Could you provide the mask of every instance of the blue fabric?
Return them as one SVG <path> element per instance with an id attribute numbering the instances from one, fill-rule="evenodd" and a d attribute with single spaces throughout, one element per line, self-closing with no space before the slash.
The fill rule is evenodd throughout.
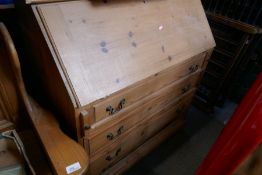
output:
<path id="1" fill-rule="evenodd" d="M 13 4 L 14 2 L 14 0 L 0 0 L 0 5 L 2 5 Z"/>

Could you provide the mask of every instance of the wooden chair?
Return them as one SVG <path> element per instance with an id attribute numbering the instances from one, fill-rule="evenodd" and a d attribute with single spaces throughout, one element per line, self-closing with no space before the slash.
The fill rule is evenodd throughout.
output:
<path id="1" fill-rule="evenodd" d="M 29 118 L 34 129 L 37 134 L 50 161 L 54 174 L 83 174 L 87 171 L 89 159 L 84 149 L 77 143 L 64 134 L 60 129 L 58 123 L 53 114 L 39 106 L 33 99 L 28 96 L 24 85 L 18 57 L 15 47 L 7 30 L 3 23 L 0 23 L 0 131 L 2 131 L 6 128 L 12 128 L 12 126 L 16 127 L 22 111 L 24 111 Z M 81 168 L 72 166 L 71 165 L 81 165 Z"/>

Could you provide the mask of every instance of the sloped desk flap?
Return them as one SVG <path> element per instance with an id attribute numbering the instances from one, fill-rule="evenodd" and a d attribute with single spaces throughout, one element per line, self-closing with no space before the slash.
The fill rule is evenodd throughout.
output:
<path id="1" fill-rule="evenodd" d="M 69 84 L 71 93 L 79 106 L 84 106 L 129 86 L 150 76 L 201 52 L 214 47 L 215 43 L 202 7 L 200 0 L 162 0 L 140 1 L 135 0 L 125 1 L 92 2 L 84 0 L 82 1 L 77 1 L 42 4 L 35 6 L 44 25 L 44 29 L 47 34 L 47 40 L 51 40 L 51 46 L 55 53 L 54 59 L 56 59 L 57 65 L 66 78 L 64 83 Z"/>

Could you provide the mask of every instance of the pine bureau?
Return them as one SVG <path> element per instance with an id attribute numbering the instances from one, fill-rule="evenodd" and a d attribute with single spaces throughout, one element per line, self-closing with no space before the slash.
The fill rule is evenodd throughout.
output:
<path id="1" fill-rule="evenodd" d="M 214 47 L 215 43 L 203 9 L 200 0 L 124 0 L 92 1 L 83 0 L 56 2 L 45 0 L 34 0 L 26 3 L 21 0 L 17 2 L 26 44 L 30 54 L 27 61 L 31 63 L 33 71 L 40 77 L 37 81 L 41 83 L 42 87 L 48 98 L 60 115 L 60 122 L 66 129 L 67 133 L 84 147 L 90 158 L 88 174 L 120 174 L 145 155 L 184 124 L 186 111 L 190 104 L 196 88 Z"/>

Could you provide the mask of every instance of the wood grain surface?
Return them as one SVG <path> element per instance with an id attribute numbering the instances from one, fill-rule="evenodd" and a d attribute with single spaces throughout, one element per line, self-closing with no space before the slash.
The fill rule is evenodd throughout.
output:
<path id="1" fill-rule="evenodd" d="M 120 91 L 114 94 L 100 102 L 99 102 L 94 105 L 95 110 L 95 114 L 96 122 L 110 115 L 110 113 L 106 110 L 108 106 L 112 106 L 116 111 L 122 99 L 126 101 L 119 111 L 120 111 L 129 106 L 149 95 L 170 84 L 177 80 L 181 81 L 181 77 L 185 78 L 185 76 L 193 74 L 193 73 L 202 71 L 201 68 L 206 57 L 207 52 L 205 52 L 198 55 L 188 59 L 182 63 L 171 67 L 167 69 L 155 74 L 156 75 L 151 76 L 144 80 L 126 88 L 122 91 Z M 196 68 L 192 71 L 193 66 Z"/>
<path id="2" fill-rule="evenodd" d="M 106 175 L 118 175 L 122 174 L 128 169 L 141 159 L 148 154 L 153 150 L 159 145 L 163 142 L 183 126 L 185 122 L 185 120 L 181 119 L 179 119 L 172 122 L 165 128 L 158 133 L 153 137 L 148 140 L 143 144 L 136 149 L 127 156 L 111 167 L 107 168 L 103 174 Z"/>
<path id="3" fill-rule="evenodd" d="M 103 150 L 98 152 L 92 157 L 90 157 L 90 170 L 92 174 L 100 174 L 103 170 L 105 168 L 116 163 L 118 161 L 132 151 L 137 148 L 147 140 L 155 135 L 162 129 L 170 123 L 176 119 L 183 116 L 183 111 L 187 110 L 188 104 L 191 100 L 192 96 L 192 92 L 187 96 L 191 96 L 176 103 L 170 104 L 165 108 L 161 111 L 145 119 L 134 126 L 127 132 L 122 135 L 121 138 L 110 144 L 107 144 L 107 147 Z M 185 105 L 185 107 L 182 111 L 181 106 Z"/>
<path id="4" fill-rule="evenodd" d="M 17 53 L 15 47 L 9 34 L 5 26 L 0 22 L 0 30 L 1 50 L 5 50 L 5 55 L 2 57 L 0 57 L 0 70 L 4 70 L 2 75 L 7 79 L 9 83 L 4 83 L 3 86 L 12 87 L 13 91 L 8 91 L 6 95 L 10 95 L 9 93 L 13 93 L 12 95 L 16 95 L 16 98 L 10 98 L 7 100 L 10 104 L 11 107 L 14 104 L 19 104 L 16 108 L 21 108 L 25 107 L 27 113 L 37 134 L 38 135 L 43 146 L 50 161 L 54 174 L 68 174 L 65 168 L 72 164 L 77 162 L 80 164 L 81 168 L 69 174 L 82 174 L 86 172 L 88 167 L 88 163 L 89 159 L 84 150 L 80 145 L 68 137 L 63 133 L 59 127 L 58 123 L 55 119 L 54 115 L 49 111 L 42 108 L 32 99 L 28 96 L 24 85 L 19 61 Z M 17 118 L 19 113 L 17 112 L 19 109 L 15 110 Z"/>
<path id="5" fill-rule="evenodd" d="M 107 171 L 118 174 L 128 167 L 151 150 L 184 123 L 184 118 L 166 128 L 164 127 L 175 120 L 177 108 L 183 103 L 187 106 L 191 100 L 193 94 L 211 53 L 215 43 L 202 7 L 200 0 L 122 0 L 92 1 L 80 0 L 48 3 L 52 0 L 47 3 L 38 3 L 19 8 L 28 15 L 22 18 L 21 22 L 28 37 L 29 50 L 34 54 L 31 60 L 38 67 L 40 76 L 45 85 L 43 86 L 62 115 L 61 121 L 65 121 L 70 127 L 71 133 L 77 131 L 78 141 L 85 147 L 90 159 L 89 174 L 99 174 L 106 168 L 114 166 Z M 107 137 L 108 133 L 113 135 L 110 141 L 111 136 Z M 130 165 L 124 161 L 131 161 Z M 124 98 L 125 103 L 121 103 Z M 38 113 L 42 113 L 41 109 Z"/>
<path id="6" fill-rule="evenodd" d="M 197 82 L 197 75 L 193 77 L 189 77 L 189 79 L 185 79 L 184 81 L 173 84 L 161 90 L 138 102 L 131 107 L 120 113 L 112 117 L 107 121 L 100 124 L 94 124 L 97 126 L 91 126 L 91 129 L 88 131 L 87 136 L 90 140 L 90 155 L 94 155 L 96 150 L 101 149 L 105 145 L 109 144 L 115 141 L 120 136 L 126 132 L 132 127 L 136 124 L 150 117 L 156 113 L 163 110 L 169 108 L 167 107 L 182 99 L 185 98 L 184 94 L 194 89 Z M 110 133 L 116 137 L 110 140 L 106 137 Z M 184 91 L 184 87 L 190 87 Z"/>
<path id="7" fill-rule="evenodd" d="M 135 0 L 127 1 L 120 1 L 114 0 L 107 3 L 95 1 L 76 1 L 45 4 L 37 5 L 36 7 L 46 30 L 50 41 L 55 52 L 59 63 L 57 66 L 62 68 L 72 91 L 79 106 L 83 106 L 99 99 L 104 98 L 136 82 L 140 81 L 188 58 L 214 47 L 215 44 L 202 7 L 200 0 L 166 0 L 162 1 L 158 0 L 144 2 Z"/>

